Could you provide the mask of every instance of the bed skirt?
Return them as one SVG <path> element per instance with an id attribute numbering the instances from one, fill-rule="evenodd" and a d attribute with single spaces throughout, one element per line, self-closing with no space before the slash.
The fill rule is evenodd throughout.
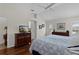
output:
<path id="1" fill-rule="evenodd" d="M 32 50 L 32 54 L 35 55 L 42 55 L 40 53 L 34 50 Z"/>

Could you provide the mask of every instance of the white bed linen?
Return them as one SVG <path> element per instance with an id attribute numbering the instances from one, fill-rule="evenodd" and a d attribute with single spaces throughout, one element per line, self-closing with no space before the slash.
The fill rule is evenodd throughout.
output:
<path id="1" fill-rule="evenodd" d="M 73 36 L 66 37 L 68 36 L 64 36 L 52 35 L 48 35 L 50 36 L 46 36 L 42 38 L 34 40 L 32 43 L 31 47 L 30 48 L 30 52 L 32 52 L 32 50 L 38 51 L 40 54 L 49 55 L 62 55 L 66 54 L 64 55 L 69 54 L 77 54 L 72 52 L 74 50 L 72 49 L 67 48 L 67 47 L 75 45 L 71 43 L 73 42 L 76 40 L 78 40 L 78 35 L 77 37 L 75 36 L 71 37 Z M 77 45 L 79 44 L 74 44 Z M 76 43 L 77 42 L 75 42 L 75 43 Z"/>

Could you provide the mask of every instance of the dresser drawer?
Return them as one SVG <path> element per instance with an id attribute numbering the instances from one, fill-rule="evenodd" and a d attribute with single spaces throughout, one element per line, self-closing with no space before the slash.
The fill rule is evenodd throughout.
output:
<path id="1" fill-rule="evenodd" d="M 15 46 L 18 47 L 20 46 L 27 45 L 31 44 L 31 33 L 23 33 L 25 34 L 21 33 L 17 33 L 19 34 L 15 34 Z"/>

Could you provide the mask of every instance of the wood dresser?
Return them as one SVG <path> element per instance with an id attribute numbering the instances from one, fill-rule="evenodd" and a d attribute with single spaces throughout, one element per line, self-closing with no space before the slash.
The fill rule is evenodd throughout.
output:
<path id="1" fill-rule="evenodd" d="M 31 43 L 31 33 L 16 33 L 15 36 L 15 47 L 20 47 L 26 45 L 30 45 Z"/>

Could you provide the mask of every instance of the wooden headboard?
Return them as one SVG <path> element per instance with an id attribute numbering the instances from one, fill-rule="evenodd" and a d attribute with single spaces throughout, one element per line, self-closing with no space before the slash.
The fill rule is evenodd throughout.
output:
<path id="1" fill-rule="evenodd" d="M 69 31 L 63 32 L 54 32 L 56 31 L 52 32 L 52 34 L 57 35 L 65 36 L 69 36 Z"/>

